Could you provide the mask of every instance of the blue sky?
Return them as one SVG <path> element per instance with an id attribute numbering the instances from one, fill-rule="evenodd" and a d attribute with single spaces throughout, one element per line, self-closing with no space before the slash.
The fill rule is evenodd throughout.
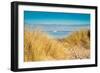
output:
<path id="1" fill-rule="evenodd" d="M 24 11 L 24 21 L 25 25 L 30 25 L 45 24 L 51 24 L 49 25 L 54 24 L 58 24 L 63 25 L 61 24 L 66 25 L 81 25 L 79 26 L 84 25 L 90 25 L 90 14 L 86 14 L 72 13 L 64 13 L 58 12 L 60 13 L 56 12 L 45 12 L 31 11 Z"/>

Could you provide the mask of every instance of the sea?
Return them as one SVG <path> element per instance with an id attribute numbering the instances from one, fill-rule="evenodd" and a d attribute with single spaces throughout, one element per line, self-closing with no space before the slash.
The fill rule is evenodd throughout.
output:
<path id="1" fill-rule="evenodd" d="M 90 27 L 91 26 L 83 25 L 77 25 L 73 24 L 75 25 L 71 25 L 57 24 L 50 24 L 52 25 L 48 24 L 37 24 L 39 25 L 35 24 L 34 25 L 30 25 L 29 27 L 29 25 L 25 25 L 25 28 L 28 28 L 28 30 L 33 31 L 36 29 L 39 29 L 44 32 L 48 33 L 51 37 L 55 38 L 60 39 L 67 37 L 73 32 L 75 31 L 79 31 L 81 29 L 89 29 Z"/>
<path id="2" fill-rule="evenodd" d="M 61 39 L 66 37 L 71 34 L 71 31 L 47 31 L 47 32 L 50 36 L 54 38 Z"/>

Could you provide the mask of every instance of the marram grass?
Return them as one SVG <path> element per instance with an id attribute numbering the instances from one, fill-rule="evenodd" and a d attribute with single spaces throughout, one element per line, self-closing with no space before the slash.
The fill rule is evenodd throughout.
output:
<path id="1" fill-rule="evenodd" d="M 51 37 L 46 33 L 39 30 L 29 31 L 25 30 L 24 35 L 24 61 L 26 62 L 37 61 L 58 60 L 64 60 L 79 59 L 85 59 L 90 57 L 90 34 L 89 30 L 82 30 L 74 32 L 72 34 L 65 38 L 58 40 Z"/>

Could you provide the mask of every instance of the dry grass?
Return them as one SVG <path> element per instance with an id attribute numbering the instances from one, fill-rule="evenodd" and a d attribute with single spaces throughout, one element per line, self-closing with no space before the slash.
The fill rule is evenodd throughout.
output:
<path id="1" fill-rule="evenodd" d="M 73 34 L 68 37 L 61 40 L 57 40 L 52 38 L 48 35 L 46 35 L 48 34 L 40 31 L 41 30 L 36 30 L 32 32 L 28 31 L 25 31 L 24 34 L 24 61 L 26 62 L 31 61 L 35 61 L 50 60 L 57 60 L 72 59 L 80 59 L 89 58 L 90 54 L 90 45 L 89 47 L 90 43 L 89 42 L 88 31 L 83 31 L 71 33 Z"/>
<path id="2" fill-rule="evenodd" d="M 44 33 L 40 31 L 37 31 L 37 30 L 33 32 L 29 32 L 25 31 L 25 40 L 24 38 L 25 42 L 24 46 L 25 50 L 25 58 L 24 56 L 25 59 L 23 60 L 28 61 L 33 61 L 46 60 L 50 60 L 55 59 L 55 60 L 68 58 L 67 54 L 70 54 L 65 52 L 65 47 L 59 42 L 53 39 L 52 39 Z"/>
<path id="3" fill-rule="evenodd" d="M 74 32 L 69 36 L 63 39 L 63 41 L 68 43 L 72 45 L 81 45 L 86 48 L 89 49 L 90 47 L 90 31 L 85 29 L 83 30 L 82 30 Z"/>
<path id="4" fill-rule="evenodd" d="M 74 32 L 69 36 L 63 39 L 62 42 L 63 42 L 65 47 L 68 47 L 66 48 L 70 50 L 72 54 L 70 55 L 72 55 L 72 59 L 79 59 L 90 58 L 90 31 L 85 29 L 83 30 L 82 30 Z"/>

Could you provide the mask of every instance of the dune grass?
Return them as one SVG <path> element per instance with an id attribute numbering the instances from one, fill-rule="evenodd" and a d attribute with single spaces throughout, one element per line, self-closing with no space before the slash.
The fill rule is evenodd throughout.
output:
<path id="1" fill-rule="evenodd" d="M 37 61 L 52 60 L 59 60 L 74 59 L 82 59 L 89 58 L 90 56 L 90 47 L 89 32 L 88 30 L 83 31 L 83 30 L 75 32 L 72 33 L 72 34 L 65 38 L 58 40 L 51 37 L 46 33 L 39 30 L 30 31 L 26 31 L 25 29 L 24 36 L 24 61 L 26 62 L 33 61 Z"/>
<path id="2" fill-rule="evenodd" d="M 72 33 L 70 33 L 72 34 L 67 37 L 63 39 L 62 38 L 62 43 L 64 43 L 64 47 L 65 46 L 67 50 L 68 48 L 70 52 L 71 50 L 71 59 L 83 59 L 90 58 L 90 31 L 86 29 L 81 29 L 80 31 L 76 31 Z"/>
<path id="3" fill-rule="evenodd" d="M 28 61 L 35 61 L 46 60 L 50 60 L 55 59 L 56 60 L 60 59 L 64 59 L 68 57 L 65 55 L 69 54 L 65 52 L 65 47 L 60 43 L 62 42 L 59 42 L 51 38 L 44 33 L 38 30 L 37 30 L 33 32 L 29 32 L 25 31 L 25 35 L 24 42 L 25 40 L 24 44 L 25 42 L 24 46 L 25 50 L 24 55 L 25 53 L 24 57 L 25 59 L 23 60 Z"/>

